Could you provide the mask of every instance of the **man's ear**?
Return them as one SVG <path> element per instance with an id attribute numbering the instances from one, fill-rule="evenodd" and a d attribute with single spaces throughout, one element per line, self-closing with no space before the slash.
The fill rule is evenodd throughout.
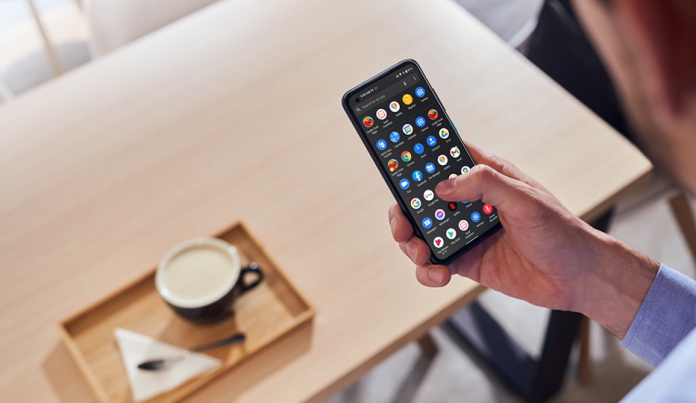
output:
<path id="1" fill-rule="evenodd" d="M 696 0 L 614 0 L 614 5 L 619 16 L 631 36 L 629 40 L 633 42 L 640 57 L 645 63 L 645 73 L 651 89 L 671 118 L 678 116 L 689 96 L 696 94 Z"/>

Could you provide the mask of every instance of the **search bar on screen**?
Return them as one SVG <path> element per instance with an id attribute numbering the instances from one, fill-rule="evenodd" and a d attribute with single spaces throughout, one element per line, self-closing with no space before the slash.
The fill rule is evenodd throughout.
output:
<path id="1" fill-rule="evenodd" d="M 409 76 L 408 76 L 394 84 L 365 101 L 354 107 L 355 112 L 359 116 L 363 114 L 375 105 L 415 85 L 420 82 L 420 77 L 415 73 Z"/>

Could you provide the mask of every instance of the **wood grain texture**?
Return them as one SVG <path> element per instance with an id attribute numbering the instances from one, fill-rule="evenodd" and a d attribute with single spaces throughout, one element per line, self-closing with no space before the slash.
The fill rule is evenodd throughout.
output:
<path id="1" fill-rule="evenodd" d="M 191 396 L 192 401 L 248 402 L 321 400 L 351 383 L 375 364 L 474 299 L 484 288 L 460 277 L 443 289 L 426 289 L 415 282 L 413 266 L 391 240 L 386 212 L 393 199 L 339 105 L 342 92 L 406 57 L 418 60 L 464 137 L 508 159 L 542 182 L 576 214 L 586 219 L 594 217 L 652 169 L 640 153 L 455 4 L 447 0 L 330 1 L 221 1 L 103 58 L 59 78 L 0 108 L 0 293 L 0 355 L 14 365 L 0 367 L 0 392 L 9 401 L 89 401 L 93 396 L 55 330 L 56 322 L 144 275 L 172 245 L 195 236 L 215 234 L 237 220 L 244 222 L 318 310 L 311 331 L 311 347 L 304 346 L 305 334 L 291 335 L 237 366 Z"/>

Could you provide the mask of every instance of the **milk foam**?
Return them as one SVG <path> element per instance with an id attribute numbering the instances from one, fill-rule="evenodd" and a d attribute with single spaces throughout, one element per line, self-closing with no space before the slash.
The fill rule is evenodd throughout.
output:
<path id="1" fill-rule="evenodd" d="M 169 292 L 178 299 L 193 302 L 206 299 L 214 295 L 223 294 L 230 283 L 234 284 L 239 275 L 240 268 L 234 264 L 229 254 L 219 248 L 208 245 L 197 245 L 187 249 L 172 258 L 164 271 L 163 276 L 164 283 Z"/>

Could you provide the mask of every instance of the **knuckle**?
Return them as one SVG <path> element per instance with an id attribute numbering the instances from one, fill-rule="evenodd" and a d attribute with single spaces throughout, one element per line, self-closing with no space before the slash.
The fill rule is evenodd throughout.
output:
<path id="1" fill-rule="evenodd" d="M 483 164 L 480 164 L 475 166 L 472 170 L 473 176 L 477 178 L 481 182 L 486 183 L 491 181 L 494 179 L 495 173 L 494 169 L 487 165 Z"/>
<path id="2" fill-rule="evenodd" d="M 519 175 L 519 168 L 514 164 L 504 159 L 498 157 L 500 161 L 498 162 L 499 167 L 498 171 L 502 174 L 506 176 L 513 177 L 515 177 Z"/>

